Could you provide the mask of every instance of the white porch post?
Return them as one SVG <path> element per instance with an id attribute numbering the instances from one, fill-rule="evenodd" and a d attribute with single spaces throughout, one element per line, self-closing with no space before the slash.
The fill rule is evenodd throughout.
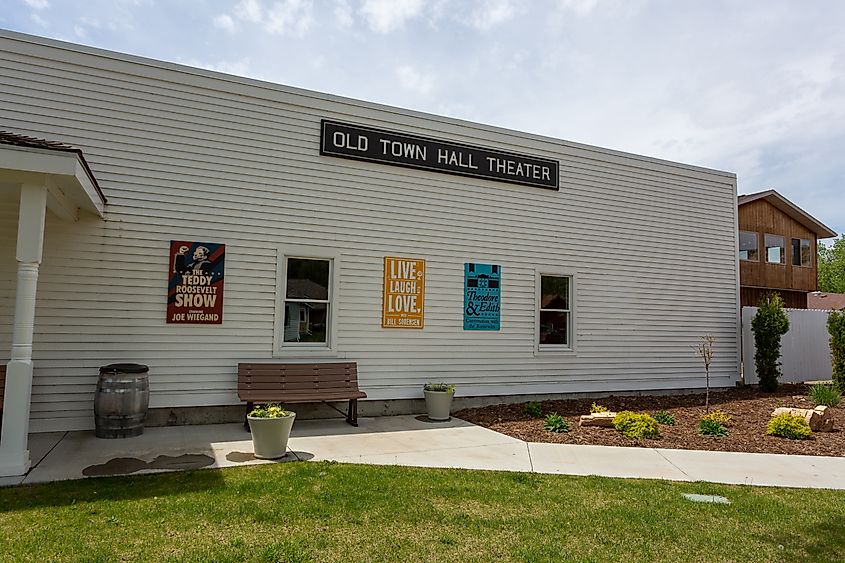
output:
<path id="1" fill-rule="evenodd" d="M 15 316 L 12 342 L 11 359 L 7 366 L 5 396 L 3 411 L 2 433 L 0 433 L 0 476 L 22 476 L 29 470 L 30 464 L 28 445 L 29 420 L 33 371 L 32 354 L 37 282 L 42 253 L 47 196 L 46 185 L 24 184 L 21 188 L 16 256 L 18 263 Z"/>

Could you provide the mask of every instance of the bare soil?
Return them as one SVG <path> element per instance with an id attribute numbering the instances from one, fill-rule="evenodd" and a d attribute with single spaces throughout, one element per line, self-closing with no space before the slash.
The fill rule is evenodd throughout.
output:
<path id="1" fill-rule="evenodd" d="M 845 403 L 833 408 L 834 432 L 814 433 L 809 440 L 793 440 L 766 435 L 766 430 L 772 411 L 778 407 L 814 408 L 806 395 L 807 389 L 802 385 L 782 384 L 776 393 L 763 393 L 755 386 L 740 387 L 726 391 L 710 392 L 711 410 L 720 409 L 731 416 L 731 420 L 726 426 L 729 432 L 727 437 L 702 436 L 698 434 L 699 421 L 705 413 L 703 393 L 666 396 L 614 396 L 597 399 L 573 399 L 541 402 L 543 415 L 555 412 L 565 417 L 571 427 L 568 433 L 555 433 L 544 430 L 544 418 L 533 418 L 522 411 L 525 403 L 496 405 L 457 411 L 454 416 L 516 438 L 532 442 L 651 447 L 682 449 L 832 456 L 845 457 Z M 663 409 L 675 416 L 675 426 L 660 425 L 661 438 L 656 440 L 634 440 L 627 438 L 613 428 L 579 427 L 579 415 L 589 414 L 593 401 L 617 412 L 627 410 L 652 414 Z"/>

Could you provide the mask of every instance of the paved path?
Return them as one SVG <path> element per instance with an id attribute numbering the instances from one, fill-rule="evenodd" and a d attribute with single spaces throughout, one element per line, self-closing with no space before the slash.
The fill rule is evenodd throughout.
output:
<path id="1" fill-rule="evenodd" d="M 284 460 L 330 460 L 353 463 L 516 471 L 560 474 L 695 481 L 793 487 L 845 489 L 845 457 L 798 456 L 559 444 L 527 443 L 457 419 L 444 423 L 432 423 L 413 416 L 362 418 L 357 429 L 337 420 L 297 421 L 289 445 L 291 451 Z M 116 440 L 96 439 L 91 431 L 32 435 L 30 446 L 35 466 L 25 478 L 1 478 L 0 485 L 31 483 L 80 478 L 89 475 L 141 473 L 197 467 L 226 467 L 269 462 L 253 459 L 251 439 L 240 424 L 148 428 L 141 437 Z"/>

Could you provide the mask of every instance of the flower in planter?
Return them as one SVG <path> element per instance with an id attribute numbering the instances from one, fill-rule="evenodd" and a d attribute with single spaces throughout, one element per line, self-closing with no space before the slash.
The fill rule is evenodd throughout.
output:
<path id="1" fill-rule="evenodd" d="M 433 383 L 429 382 L 424 385 L 424 391 L 454 393 L 457 387 L 453 384 L 439 383 Z"/>
<path id="2" fill-rule="evenodd" d="M 284 409 L 278 404 L 268 404 L 266 405 L 256 405 L 248 416 L 256 418 L 281 418 L 289 416 L 293 413 Z"/>

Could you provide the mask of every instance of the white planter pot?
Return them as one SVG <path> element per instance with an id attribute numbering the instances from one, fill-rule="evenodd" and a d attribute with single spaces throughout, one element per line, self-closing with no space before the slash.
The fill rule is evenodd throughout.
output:
<path id="1" fill-rule="evenodd" d="M 267 418 L 247 417 L 252 437 L 255 457 L 261 459 L 277 459 L 283 457 L 286 453 L 288 441 L 295 417 L 295 412 L 288 416 L 279 418 Z"/>
<path id="2" fill-rule="evenodd" d="M 428 413 L 428 418 L 432 420 L 448 420 L 450 416 L 451 403 L 454 395 L 454 391 L 450 392 L 440 391 L 432 391 L 424 390 L 426 405 Z"/>

